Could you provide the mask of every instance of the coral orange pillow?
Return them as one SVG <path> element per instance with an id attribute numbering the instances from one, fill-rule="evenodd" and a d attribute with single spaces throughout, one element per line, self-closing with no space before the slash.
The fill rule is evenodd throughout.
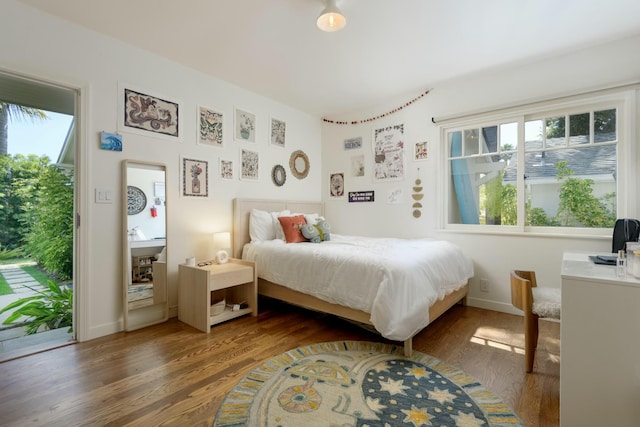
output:
<path id="1" fill-rule="evenodd" d="M 285 241 L 288 243 L 294 243 L 305 242 L 307 241 L 302 234 L 301 227 L 306 224 L 306 221 L 304 215 L 298 215 L 296 216 L 282 216 L 278 217 L 278 221 L 279 221 L 282 227 L 285 237 Z"/>

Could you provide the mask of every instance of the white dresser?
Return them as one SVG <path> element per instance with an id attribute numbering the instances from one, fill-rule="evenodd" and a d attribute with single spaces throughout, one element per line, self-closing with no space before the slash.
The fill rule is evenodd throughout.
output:
<path id="1" fill-rule="evenodd" d="M 593 253 L 568 252 L 563 255 L 562 272 L 561 358 L 560 369 L 560 427 L 601 427 L 605 426 L 628 427 L 640 427 L 640 281 L 628 274 L 626 278 L 617 278 L 615 266 L 596 265 L 587 257 Z"/>

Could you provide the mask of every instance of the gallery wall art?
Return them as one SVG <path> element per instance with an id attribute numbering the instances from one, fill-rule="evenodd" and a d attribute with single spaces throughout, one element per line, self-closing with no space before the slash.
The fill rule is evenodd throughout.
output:
<path id="1" fill-rule="evenodd" d="M 362 137 L 356 137 L 352 138 L 346 139 L 343 142 L 345 150 L 349 150 L 358 149 L 362 148 Z"/>
<path id="2" fill-rule="evenodd" d="M 425 140 L 424 142 L 416 142 L 414 146 L 414 160 L 418 161 L 423 160 L 427 160 L 428 158 L 428 144 Z"/>
<path id="3" fill-rule="evenodd" d="M 241 151 L 241 174 L 240 178 L 244 180 L 259 180 L 259 153 L 251 150 L 243 149 Z"/>
<path id="4" fill-rule="evenodd" d="M 283 148 L 285 147 L 286 135 L 286 122 L 272 117 L 271 120 L 270 131 L 270 143 L 275 146 Z"/>
<path id="5" fill-rule="evenodd" d="M 242 109 L 236 108 L 234 116 L 234 138 L 239 141 L 250 142 L 255 142 L 256 120 L 255 114 Z"/>
<path id="6" fill-rule="evenodd" d="M 219 161 L 219 175 L 221 179 L 226 179 L 231 180 L 234 178 L 233 167 L 233 161 L 220 158 Z"/>
<path id="7" fill-rule="evenodd" d="M 180 107 L 179 102 L 165 99 L 149 93 L 133 89 L 130 86 L 122 86 L 118 89 L 121 91 L 121 99 L 120 130 L 129 131 L 149 136 L 157 136 L 170 138 L 178 141 L 180 137 Z"/>
<path id="8" fill-rule="evenodd" d="M 193 197 L 208 197 L 208 193 L 209 189 L 208 184 L 208 161 L 182 157 L 182 196 Z"/>
<path id="9" fill-rule="evenodd" d="M 122 151 L 122 136 L 118 134 L 114 133 L 105 132 L 101 132 L 100 137 L 100 148 L 104 150 L 115 151 Z"/>
<path id="10" fill-rule="evenodd" d="M 223 146 L 223 122 L 224 117 L 223 113 L 199 105 L 198 110 L 198 117 L 197 121 L 198 125 L 198 143 L 200 144 L 221 147 Z"/>
<path id="11" fill-rule="evenodd" d="M 373 136 L 374 172 L 374 181 L 378 182 L 383 181 L 391 181 L 404 179 L 405 170 L 404 139 L 404 124 L 400 124 L 374 129 Z"/>
<path id="12" fill-rule="evenodd" d="M 330 181 L 329 185 L 330 191 L 330 196 L 334 198 L 340 198 L 344 196 L 344 172 L 337 172 L 330 174 Z"/>

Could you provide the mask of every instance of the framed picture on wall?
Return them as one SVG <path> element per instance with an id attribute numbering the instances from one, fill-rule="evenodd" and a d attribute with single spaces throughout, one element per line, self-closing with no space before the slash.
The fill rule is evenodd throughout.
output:
<path id="1" fill-rule="evenodd" d="M 330 174 L 330 181 L 329 185 L 330 193 L 330 197 L 335 198 L 339 198 L 344 197 L 345 193 L 344 192 L 344 172 L 338 172 Z"/>
<path id="2" fill-rule="evenodd" d="M 358 149 L 362 148 L 362 137 L 355 137 L 353 138 L 345 139 L 343 142 L 345 151 L 346 150 Z"/>
<path id="3" fill-rule="evenodd" d="M 224 117 L 223 113 L 199 105 L 198 110 L 197 124 L 198 128 L 198 143 L 200 144 L 218 147 L 223 147 L 223 121 Z"/>
<path id="4" fill-rule="evenodd" d="M 233 171 L 233 161 L 220 158 L 219 161 L 219 175 L 221 179 L 227 179 L 231 180 L 234 178 Z"/>
<path id="5" fill-rule="evenodd" d="M 208 197 L 208 161 L 183 157 L 181 162 L 182 172 L 182 188 L 181 195 L 188 197 Z"/>
<path id="6" fill-rule="evenodd" d="M 405 161 L 404 148 L 405 144 L 404 137 L 404 124 L 397 124 L 375 129 L 373 131 L 373 143 L 374 167 L 373 176 L 375 182 L 403 180 L 405 172 Z"/>
<path id="7" fill-rule="evenodd" d="M 351 176 L 356 177 L 365 177 L 365 164 L 364 155 L 360 154 L 362 155 L 351 156 Z"/>
<path id="8" fill-rule="evenodd" d="M 248 142 L 255 142 L 256 120 L 255 114 L 242 109 L 236 108 L 234 116 L 234 138 L 239 141 Z"/>
<path id="9" fill-rule="evenodd" d="M 241 151 L 241 174 L 240 178 L 243 180 L 259 180 L 259 153 L 251 150 L 243 149 Z"/>
<path id="10" fill-rule="evenodd" d="M 181 136 L 180 132 L 181 128 L 180 103 L 177 101 L 150 91 L 137 89 L 129 85 L 119 83 L 119 115 L 118 126 L 119 130 L 149 136 L 179 141 Z"/>
<path id="11" fill-rule="evenodd" d="M 103 131 L 100 135 L 100 145 L 101 149 L 105 150 L 114 151 L 122 151 L 122 136 L 118 134 L 105 132 Z"/>
<path id="12" fill-rule="evenodd" d="M 285 147 L 286 131 L 286 123 L 283 121 L 273 117 L 271 117 L 270 124 L 270 143 L 275 146 L 283 148 Z"/>
<path id="13" fill-rule="evenodd" d="M 428 159 L 428 144 L 425 140 L 424 142 L 416 142 L 414 146 L 414 159 L 415 161 L 426 160 Z"/>

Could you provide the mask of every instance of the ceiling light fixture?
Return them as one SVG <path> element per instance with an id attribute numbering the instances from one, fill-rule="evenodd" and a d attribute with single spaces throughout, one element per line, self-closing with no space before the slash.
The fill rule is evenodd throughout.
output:
<path id="1" fill-rule="evenodd" d="M 320 30 L 327 32 L 334 32 L 343 28 L 346 24 L 346 19 L 336 4 L 336 0 L 325 0 L 325 7 L 321 13 L 317 20 L 317 25 Z"/>

